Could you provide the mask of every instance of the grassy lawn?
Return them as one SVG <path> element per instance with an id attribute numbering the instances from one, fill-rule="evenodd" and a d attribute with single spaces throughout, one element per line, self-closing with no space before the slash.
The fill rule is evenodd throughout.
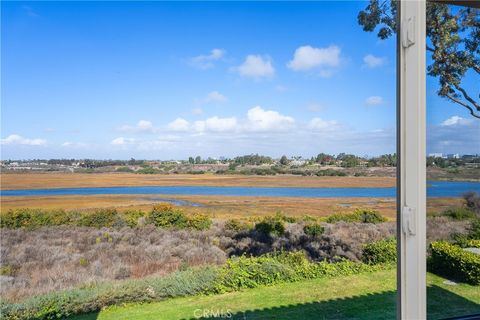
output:
<path id="1" fill-rule="evenodd" d="M 396 310 L 395 275 L 395 270 L 329 279 L 319 279 L 246 290 L 227 294 L 212 296 L 198 296 L 177 298 L 155 303 L 143 304 L 134 304 L 107 308 L 99 313 L 77 316 L 74 320 L 143 319 L 194 319 L 206 312 L 206 316 L 213 318 L 212 313 L 227 315 L 231 314 L 233 319 L 394 319 Z M 480 313 L 480 287 L 470 286 L 465 284 L 451 285 L 444 284 L 444 279 L 429 273 L 428 278 L 428 311 L 430 319 L 436 319 L 458 315 L 476 313 Z"/>

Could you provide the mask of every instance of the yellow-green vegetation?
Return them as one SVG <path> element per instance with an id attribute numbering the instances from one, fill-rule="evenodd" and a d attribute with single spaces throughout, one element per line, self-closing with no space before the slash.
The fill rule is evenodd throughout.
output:
<path id="1" fill-rule="evenodd" d="M 396 311 L 396 274 L 394 269 L 365 274 L 307 280 L 245 290 L 218 295 L 183 297 L 148 304 L 131 304 L 108 307 L 100 312 L 74 317 L 75 320 L 114 320 L 138 319 L 143 320 L 161 320 L 192 319 L 197 315 L 213 318 L 221 312 L 230 314 L 232 319 L 297 319 L 301 320 L 318 319 L 394 319 Z M 427 274 L 428 294 L 427 304 L 429 320 L 476 313 L 480 302 L 480 294 L 478 287 L 465 284 L 451 286 L 444 284 L 444 279 L 432 274 Z"/>
<path id="2" fill-rule="evenodd" d="M 252 224 L 236 219 L 230 219 L 225 222 L 225 229 L 228 230 L 236 232 L 243 231 L 245 231 L 251 228 L 252 226 Z"/>
<path id="3" fill-rule="evenodd" d="M 64 225 L 68 225 L 100 228 L 105 227 L 109 228 L 114 227 L 136 227 L 148 224 L 152 224 L 158 227 L 167 228 L 179 228 L 177 229 L 189 228 L 199 230 L 209 229 L 213 221 L 206 215 L 198 213 L 187 215 L 183 210 L 168 204 L 164 205 L 156 205 L 148 212 L 137 210 L 128 210 L 123 212 L 119 212 L 115 209 L 99 209 L 91 211 L 76 211 L 54 210 L 32 209 L 11 209 L 4 213 L 0 213 L 0 227 L 13 229 L 17 228 L 34 229 L 41 227 Z"/>
<path id="4" fill-rule="evenodd" d="M 367 243 L 364 247 L 362 253 L 362 261 L 368 264 L 393 263 L 397 261 L 396 242 L 395 238 L 389 238 Z"/>
<path id="5" fill-rule="evenodd" d="M 325 229 L 326 228 L 318 223 L 309 223 L 303 227 L 303 230 L 306 235 L 313 237 L 318 237 L 324 233 Z"/>
<path id="6" fill-rule="evenodd" d="M 430 246 L 431 252 L 429 263 L 431 270 L 439 274 L 447 276 L 476 285 L 480 284 L 480 255 L 465 250 L 459 246 L 443 241 L 436 242 L 432 242 Z"/>
<path id="7" fill-rule="evenodd" d="M 374 210 L 357 208 L 351 213 L 339 213 L 328 216 L 325 220 L 328 223 L 334 223 L 342 221 L 345 222 L 374 223 L 379 223 L 388 221 L 385 217 L 381 216 L 381 214 Z"/>

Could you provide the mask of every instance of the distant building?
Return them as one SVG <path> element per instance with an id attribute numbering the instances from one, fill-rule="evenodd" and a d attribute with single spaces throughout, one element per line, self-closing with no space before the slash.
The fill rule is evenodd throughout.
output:
<path id="1" fill-rule="evenodd" d="M 301 166 L 305 164 L 306 162 L 305 160 L 301 160 L 295 159 L 296 160 L 292 160 L 290 163 L 291 166 Z"/>
<path id="2" fill-rule="evenodd" d="M 459 159 L 460 157 L 461 156 L 457 153 L 455 154 L 447 154 L 447 159 Z"/>
<path id="3" fill-rule="evenodd" d="M 444 158 L 443 153 L 429 153 L 428 156 L 431 157 L 443 158 L 443 156 Z"/>

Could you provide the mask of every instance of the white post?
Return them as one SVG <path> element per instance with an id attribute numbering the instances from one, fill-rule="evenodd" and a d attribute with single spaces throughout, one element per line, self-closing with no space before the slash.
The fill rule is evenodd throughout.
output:
<path id="1" fill-rule="evenodd" d="M 399 182 L 398 199 L 398 224 L 399 242 L 398 287 L 399 293 L 398 318 L 411 320 L 415 319 L 426 319 L 426 50 L 426 0 L 401 0 L 399 5 L 398 64 L 398 138 L 399 143 L 398 148 L 400 163 L 398 177 Z"/>

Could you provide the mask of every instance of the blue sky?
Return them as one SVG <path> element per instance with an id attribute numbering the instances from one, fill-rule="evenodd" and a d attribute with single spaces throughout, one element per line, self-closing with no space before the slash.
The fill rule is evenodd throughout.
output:
<path id="1" fill-rule="evenodd" d="M 366 2 L 292 2 L 251 2 L 162 2 L 2 2 L 1 76 L 2 86 L 1 148 L 3 158 L 119 158 L 176 159 L 196 155 L 217 157 L 256 153 L 274 156 L 289 155 L 311 156 L 321 152 L 335 153 L 346 152 L 362 155 L 375 155 L 395 152 L 395 40 L 379 41 L 373 33 L 364 33 L 355 18 Z M 436 78 L 428 80 L 428 98 L 429 152 L 464 153 L 480 152 L 478 138 L 480 127 L 464 110 L 436 96 Z M 478 86 L 478 79 L 467 79 L 470 87 Z"/>

